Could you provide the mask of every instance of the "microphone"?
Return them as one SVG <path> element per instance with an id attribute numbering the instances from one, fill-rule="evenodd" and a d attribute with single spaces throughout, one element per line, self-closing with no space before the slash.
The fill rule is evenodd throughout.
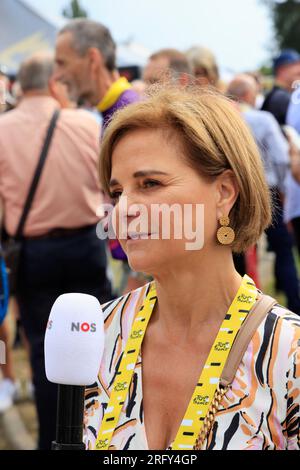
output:
<path id="1" fill-rule="evenodd" d="M 84 395 L 86 387 L 96 382 L 104 349 L 104 328 L 103 313 L 99 302 L 94 296 L 73 293 L 60 296 L 55 302 L 51 310 L 46 330 L 44 347 L 45 351 L 45 367 L 47 379 L 51 382 L 59 385 L 58 390 L 57 424 L 56 431 L 56 440 L 52 445 L 52 450 L 85 450 L 83 439 Z"/>

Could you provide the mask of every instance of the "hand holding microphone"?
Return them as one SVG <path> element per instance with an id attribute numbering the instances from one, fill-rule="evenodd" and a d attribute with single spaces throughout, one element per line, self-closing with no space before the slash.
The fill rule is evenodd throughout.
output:
<path id="1" fill-rule="evenodd" d="M 104 326 L 102 309 L 97 299 L 93 296 L 82 294 L 66 294 L 59 297 L 54 304 L 50 314 L 45 337 L 45 365 L 47 379 L 51 382 L 59 384 L 58 397 L 57 430 L 56 441 L 53 445 L 53 450 L 85 450 L 82 440 L 84 407 L 84 395 L 85 387 L 96 382 L 104 349 Z"/>

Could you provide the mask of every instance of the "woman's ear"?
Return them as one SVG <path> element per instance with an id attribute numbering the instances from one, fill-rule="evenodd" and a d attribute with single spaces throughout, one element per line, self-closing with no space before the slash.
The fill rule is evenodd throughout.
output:
<path id="1" fill-rule="evenodd" d="M 218 176 L 216 181 L 217 197 L 217 215 L 218 219 L 226 215 L 228 216 L 238 197 L 239 193 L 239 189 L 237 180 L 235 175 L 232 170 L 225 170 L 222 174 Z"/>

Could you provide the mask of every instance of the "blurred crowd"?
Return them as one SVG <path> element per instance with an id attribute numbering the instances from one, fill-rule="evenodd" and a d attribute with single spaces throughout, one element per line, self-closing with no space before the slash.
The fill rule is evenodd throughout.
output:
<path id="1" fill-rule="evenodd" d="M 15 374 L 9 336 L 8 322 L 13 320 L 17 325 L 17 338 L 26 349 L 31 366 L 32 378 L 27 385 L 28 397 L 35 400 L 39 424 L 39 449 L 48 449 L 55 437 L 55 423 L 57 387 L 48 382 L 45 375 L 43 341 L 49 313 L 54 302 L 59 295 L 69 292 L 80 292 L 96 296 L 103 303 L 143 285 L 149 280 L 145 274 L 131 271 L 125 254 L 116 240 L 100 240 L 96 233 L 97 224 L 103 216 L 102 203 L 111 201 L 111 195 L 105 194 L 99 184 L 98 169 L 99 150 L 105 129 L 117 110 L 139 100 L 144 100 L 156 85 L 208 87 L 228 96 L 246 121 L 259 147 L 274 205 L 273 225 L 266 230 L 267 249 L 275 253 L 274 274 L 276 289 L 284 292 L 288 308 L 300 315 L 300 299 L 297 263 L 300 246 L 300 113 L 298 85 L 300 81 L 300 55 L 294 50 L 283 50 L 274 58 L 272 86 L 256 71 L 239 73 L 226 83 L 220 76 L 218 64 L 212 51 L 202 46 L 195 46 L 186 51 L 163 49 L 152 54 L 139 77 L 131 81 L 119 73 L 116 63 L 116 45 L 110 32 L 104 25 L 88 20 L 73 20 L 58 33 L 55 56 L 42 53 L 28 58 L 21 66 L 17 76 L 12 77 L 0 66 L 0 195 L 2 206 L 2 239 L 9 239 L 16 235 L 27 198 L 54 114 L 59 112 L 32 204 L 21 234 L 22 248 L 16 289 L 11 293 L 10 314 L 0 328 L 0 339 L 8 345 L 6 365 L 1 366 L 2 379 L 0 383 L 0 414 L 10 408 L 20 395 L 20 385 Z M 236 267 L 242 276 L 247 272 L 261 286 L 258 271 L 260 260 L 255 246 L 242 255 L 234 255 Z"/>

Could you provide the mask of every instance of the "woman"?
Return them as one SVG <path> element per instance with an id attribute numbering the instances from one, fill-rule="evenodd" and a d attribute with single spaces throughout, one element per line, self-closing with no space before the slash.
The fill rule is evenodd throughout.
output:
<path id="1" fill-rule="evenodd" d="M 213 396 L 218 392 L 218 384 L 224 364 L 223 354 L 228 353 L 237 332 L 258 295 L 256 287 L 247 276 L 242 279 L 233 267 L 232 252 L 240 252 L 255 244 L 271 220 L 270 198 L 259 154 L 250 133 L 229 100 L 210 91 L 165 89 L 157 92 L 147 101 L 133 105 L 120 112 L 108 129 L 102 146 L 101 165 L 102 183 L 116 201 L 116 229 L 132 269 L 153 276 L 153 282 L 103 306 L 106 332 L 106 343 L 98 382 L 86 390 L 85 440 L 88 449 L 132 450 L 193 449 Z M 297 346 L 300 336 L 300 323 L 298 317 L 277 304 L 270 311 L 253 336 L 240 364 L 232 385 L 221 398 L 215 421 L 202 444 L 202 449 L 299 449 L 299 401 L 300 375 Z M 150 222 L 153 206 L 164 203 L 165 207 L 190 206 L 196 235 L 203 231 L 203 244 L 195 250 L 190 248 L 190 238 L 186 230 L 181 238 L 174 234 L 179 227 L 170 216 L 170 237 L 162 236 L 166 224 L 160 224 L 162 216 Z M 204 206 L 204 218 L 200 224 L 195 214 L 200 203 Z M 135 223 L 145 209 L 150 223 Z M 219 363 L 214 359 L 217 352 L 222 358 Z"/>
<path id="2" fill-rule="evenodd" d="M 186 52 L 186 56 L 192 68 L 195 79 L 195 83 L 201 86 L 210 86 L 215 87 L 219 90 L 223 89 L 223 84 L 220 80 L 220 76 L 219 69 L 216 58 L 210 49 L 200 46 L 193 46 Z"/>

